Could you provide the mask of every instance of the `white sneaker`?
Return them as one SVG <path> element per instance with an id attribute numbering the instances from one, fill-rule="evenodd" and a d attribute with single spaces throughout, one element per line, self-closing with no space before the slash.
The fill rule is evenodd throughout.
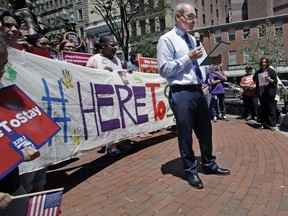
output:
<path id="1" fill-rule="evenodd" d="M 213 118 L 213 122 L 217 122 L 217 117 L 215 115 Z"/>

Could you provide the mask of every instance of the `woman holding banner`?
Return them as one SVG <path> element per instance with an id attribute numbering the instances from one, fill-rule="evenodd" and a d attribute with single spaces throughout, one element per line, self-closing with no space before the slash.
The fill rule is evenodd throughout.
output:
<path id="1" fill-rule="evenodd" d="M 87 63 L 86 66 L 88 67 L 107 70 L 111 72 L 116 71 L 123 71 L 122 65 L 120 59 L 116 57 L 116 47 L 117 45 L 114 36 L 104 36 L 99 39 L 99 44 L 96 46 L 101 49 L 100 53 L 96 54 L 89 58 Z M 132 146 L 128 144 L 130 144 L 130 140 L 126 140 L 107 146 L 106 148 L 106 152 L 110 155 L 114 156 L 119 155 L 124 151 L 128 151 L 132 149 Z"/>

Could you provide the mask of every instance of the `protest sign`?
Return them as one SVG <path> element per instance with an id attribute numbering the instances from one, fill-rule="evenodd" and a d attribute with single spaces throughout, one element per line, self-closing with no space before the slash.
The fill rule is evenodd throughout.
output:
<path id="1" fill-rule="evenodd" d="M 10 85 L 12 86 L 5 87 L 0 90 L 0 138 L 1 142 L 0 149 L 0 180 L 23 161 L 23 156 L 22 152 L 25 147 L 33 147 L 38 149 L 60 130 L 59 126 L 53 122 L 45 112 L 39 107 L 23 92 L 15 85 Z"/>
<path id="2" fill-rule="evenodd" d="M 139 64 L 139 70 L 140 72 L 151 73 L 158 73 L 157 59 L 144 57 L 140 57 L 138 58 Z"/>
<path id="3" fill-rule="evenodd" d="M 21 173 L 39 169 L 48 165 L 53 164 L 80 155 L 84 152 L 136 136 L 140 134 L 146 133 L 168 127 L 174 124 L 174 118 L 167 99 L 169 89 L 166 80 L 157 74 L 143 73 L 134 72 L 133 74 L 126 73 L 125 82 L 124 84 L 117 70 L 112 72 L 77 65 L 66 62 L 49 59 L 13 49 L 9 49 L 9 57 L 6 72 L 2 79 L 3 85 L 16 84 L 38 105 L 46 112 L 49 117 L 61 127 L 61 131 L 54 136 L 49 142 L 40 149 L 41 156 L 35 160 L 28 163 L 23 163 L 19 166 Z"/>
<path id="4" fill-rule="evenodd" d="M 86 64 L 88 60 L 93 54 L 77 52 L 63 51 L 62 52 L 62 56 L 63 60 L 67 61 L 68 62 L 79 65 L 86 66 Z"/>

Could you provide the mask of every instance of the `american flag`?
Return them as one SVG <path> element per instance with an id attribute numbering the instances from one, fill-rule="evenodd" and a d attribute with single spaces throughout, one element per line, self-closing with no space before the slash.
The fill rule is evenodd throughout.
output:
<path id="1" fill-rule="evenodd" d="M 28 209 L 27 216 L 58 216 L 60 213 L 60 209 L 63 192 L 64 191 L 59 191 L 61 192 L 56 192 L 52 193 L 39 195 L 31 197 L 30 198 Z"/>

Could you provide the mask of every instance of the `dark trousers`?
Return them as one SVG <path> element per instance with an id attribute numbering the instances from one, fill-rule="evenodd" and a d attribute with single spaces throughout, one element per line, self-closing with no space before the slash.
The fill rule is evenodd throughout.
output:
<path id="1" fill-rule="evenodd" d="M 176 119 L 178 138 L 179 149 L 182 160 L 183 166 L 185 172 L 194 174 L 198 173 L 197 162 L 192 146 L 193 141 L 192 134 L 194 130 L 196 136 L 199 142 L 201 154 L 202 161 L 202 165 L 212 168 L 217 168 L 216 157 L 212 155 L 212 128 L 210 119 L 209 115 L 209 111 L 206 99 L 201 89 L 196 89 L 178 85 L 176 86 L 170 86 L 169 99 L 170 106 L 174 114 Z"/>
<path id="2" fill-rule="evenodd" d="M 260 118 L 262 124 L 266 124 L 269 126 L 275 127 L 276 125 L 276 105 L 275 96 L 264 95 L 260 95 L 259 98 L 261 107 Z"/>
<path id="3" fill-rule="evenodd" d="M 256 96 L 252 96 L 242 95 L 245 112 L 245 114 L 246 116 L 244 117 L 248 117 L 250 114 L 253 117 L 258 117 L 258 97 Z"/>

